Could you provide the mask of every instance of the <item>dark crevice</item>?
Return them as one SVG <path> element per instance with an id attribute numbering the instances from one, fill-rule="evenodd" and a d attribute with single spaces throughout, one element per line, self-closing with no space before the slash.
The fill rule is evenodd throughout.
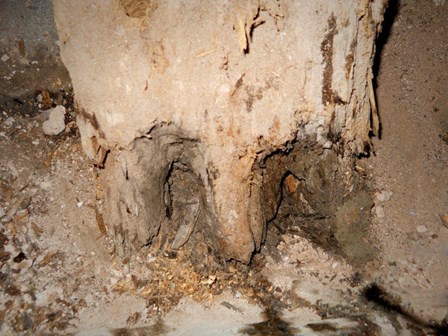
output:
<path id="1" fill-rule="evenodd" d="M 290 175 L 294 175 L 292 172 L 288 171 L 285 173 L 284 173 L 281 179 L 278 187 L 280 194 L 278 198 L 275 210 L 273 217 L 268 219 L 267 221 L 267 225 L 273 221 L 278 217 L 278 212 L 284 198 L 284 193 L 283 186 L 285 182 L 285 179 Z M 281 232 L 284 230 L 278 230 L 283 234 L 286 232 Z M 275 227 L 275 222 L 274 225 Z"/>
<path id="2" fill-rule="evenodd" d="M 390 36 L 392 32 L 392 27 L 399 12 L 400 6 L 400 0 L 389 0 L 388 6 L 386 10 L 384 15 L 384 19 L 381 32 L 376 40 L 376 51 L 372 68 L 374 77 L 374 88 L 376 88 L 376 83 L 375 78 L 377 78 L 381 64 L 381 55 L 385 45 L 386 45 Z"/>
<path id="3" fill-rule="evenodd" d="M 339 241 L 335 235 L 338 230 L 336 215 L 344 201 L 346 187 L 342 182 L 341 171 L 338 167 L 338 155 L 333 151 L 323 152 L 312 139 L 304 139 L 290 144 L 287 149 L 279 150 L 260 160 L 259 167 L 263 176 L 263 184 L 262 188 L 264 217 L 268 219 L 266 225 L 267 233 L 264 242 L 264 251 L 276 260 L 280 260 L 276 246 L 282 241 L 282 235 L 289 234 L 301 236 L 339 258 L 346 255 Z M 362 182 L 351 192 L 358 195 L 366 186 Z"/>
<path id="4" fill-rule="evenodd" d="M 386 9 L 384 16 L 384 20 L 382 25 L 382 29 L 375 42 L 375 46 L 376 50 L 372 68 L 373 78 L 373 88 L 376 92 L 378 85 L 377 78 L 379 74 L 381 63 L 382 54 L 384 47 L 387 43 L 390 36 L 392 32 L 392 28 L 399 11 L 400 5 L 400 0 L 390 0 Z M 380 122 L 377 136 L 380 140 L 382 136 L 382 125 L 380 120 Z M 373 132 L 369 132 L 369 138 L 374 136 Z M 371 126 L 373 123 L 373 114 L 371 114 Z M 381 121 L 380 110 L 378 112 L 379 116 Z M 370 152 L 371 148 L 367 148 L 368 151 L 366 153 Z M 377 107 L 378 107 L 378 102 L 376 103 Z"/>

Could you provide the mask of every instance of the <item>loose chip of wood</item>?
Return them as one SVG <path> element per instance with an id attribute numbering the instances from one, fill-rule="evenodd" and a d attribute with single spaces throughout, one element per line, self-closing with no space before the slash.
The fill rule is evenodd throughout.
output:
<path id="1" fill-rule="evenodd" d="M 243 313 L 243 311 L 230 303 L 225 301 L 224 301 L 220 304 L 223 306 L 231 310 L 233 310 L 239 313 Z"/>
<path id="2" fill-rule="evenodd" d="M 60 254 L 58 251 L 52 251 L 45 255 L 45 256 L 39 264 L 40 267 L 45 267 L 52 264 L 59 258 Z"/>
<path id="3" fill-rule="evenodd" d="M 53 100 L 52 102 L 52 100 L 49 92 L 45 90 L 41 92 L 42 100 L 42 108 L 44 109 L 48 109 L 52 107 Z"/>
<path id="4" fill-rule="evenodd" d="M 71 150 L 72 153 L 74 153 L 79 150 L 80 146 L 79 143 L 74 143 L 76 144 L 72 145 Z"/>
<path id="5" fill-rule="evenodd" d="M 141 318 L 141 314 L 139 312 L 135 312 L 135 313 L 129 316 L 126 322 L 127 322 L 128 325 L 133 325 L 137 323 L 140 319 Z"/>
<path id="6" fill-rule="evenodd" d="M 97 225 L 102 236 L 107 234 L 107 229 L 104 223 L 104 221 L 102 215 L 99 211 L 97 207 L 95 207 L 95 213 Z"/>
<path id="7" fill-rule="evenodd" d="M 31 226 L 33 231 L 36 236 L 39 237 L 42 235 L 43 231 L 43 229 L 37 224 L 33 222 L 32 221 Z"/>
<path id="8" fill-rule="evenodd" d="M 3 263 L 9 260 L 11 256 L 12 255 L 8 252 L 2 251 L 0 251 L 0 263 Z"/>

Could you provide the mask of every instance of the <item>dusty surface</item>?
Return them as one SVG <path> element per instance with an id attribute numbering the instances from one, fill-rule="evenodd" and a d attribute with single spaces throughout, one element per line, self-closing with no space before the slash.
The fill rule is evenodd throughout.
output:
<path id="1" fill-rule="evenodd" d="M 448 313 L 448 226 L 439 217 L 448 211 L 448 97 L 446 93 L 448 77 L 448 24 L 447 20 L 448 4 L 444 1 L 424 1 L 420 2 L 402 1 L 388 41 L 383 50 L 379 75 L 377 81 L 378 86 L 377 93 L 382 123 L 382 140 L 375 143 L 376 156 L 367 162 L 371 165 L 378 189 L 389 200 L 382 202 L 377 197 L 377 207 L 375 211 L 378 216 L 375 230 L 383 252 L 383 264 L 373 275 L 394 293 L 399 295 L 405 305 L 409 304 L 416 314 L 425 318 L 440 320 Z"/>
<path id="2" fill-rule="evenodd" d="M 22 0 L 18 1 L 6 0 L 0 2 L 0 56 L 1 60 L 0 73 L 0 100 L 7 98 L 15 98 L 21 101 L 27 97 L 34 94 L 36 90 L 45 88 L 53 91 L 68 87 L 70 83 L 69 75 L 62 63 L 59 53 L 59 38 L 54 28 L 53 13 L 50 0 L 28 1 Z"/>
<path id="3" fill-rule="evenodd" d="M 188 251 L 181 250 L 175 254 L 144 250 L 133 258 L 125 260 L 116 256 L 102 225 L 103 204 L 101 190 L 94 188 L 102 171 L 91 163 L 82 152 L 69 93 L 57 92 L 50 97 L 44 92 L 35 92 L 24 104 L 13 102 L 2 104 L 0 119 L 0 311 L 1 335 L 52 333 L 88 335 L 138 334 L 161 335 L 262 335 L 272 331 L 279 335 L 327 333 L 403 335 L 422 335 L 432 331 L 421 326 L 433 319 L 440 324 L 448 312 L 447 264 L 448 256 L 448 224 L 439 216 L 448 212 L 448 135 L 448 99 L 445 94 L 448 72 L 447 42 L 448 28 L 448 4 L 441 1 L 402 1 L 387 44 L 383 47 L 377 94 L 383 128 L 381 141 L 375 140 L 376 157 L 358 160 L 356 170 L 369 181 L 368 193 L 346 202 L 339 214 L 340 222 L 349 223 L 336 236 L 350 249 L 350 242 L 342 239 L 368 217 L 364 208 L 373 204 L 374 224 L 367 230 L 371 238 L 363 243 L 376 250 L 366 263 L 349 260 L 320 244 L 308 234 L 306 224 L 283 235 L 273 254 L 272 245 L 264 248 L 249 270 L 235 263 L 212 271 L 188 263 Z M 59 104 L 67 108 L 65 131 L 55 136 L 43 135 L 42 125 L 49 115 L 42 111 Z M 389 306 L 388 313 L 379 305 L 364 299 L 365 288 L 370 288 L 368 297 L 374 301 L 381 297 Z"/>

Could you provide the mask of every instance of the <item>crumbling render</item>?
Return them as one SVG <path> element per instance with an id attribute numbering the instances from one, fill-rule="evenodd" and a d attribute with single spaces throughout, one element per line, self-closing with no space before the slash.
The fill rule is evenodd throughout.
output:
<path id="1" fill-rule="evenodd" d="M 385 7 L 384 0 L 310 1 L 147 1 L 58 0 L 53 3 L 60 37 L 62 58 L 71 75 L 79 110 L 78 121 L 84 150 L 99 165 L 103 166 L 107 205 L 105 222 L 114 237 L 119 254 L 125 256 L 158 240 L 161 247 L 181 248 L 198 227 L 214 253 L 224 258 L 248 262 L 266 238 L 268 220 L 266 206 L 277 202 L 281 187 L 278 183 L 271 194 L 266 192 L 266 175 L 262 163 L 273 153 L 286 153 L 306 139 L 326 153 L 338 153 L 341 158 L 370 151 L 369 132 L 378 130 L 377 114 L 370 116 L 374 99 L 371 88 L 374 45 Z M 168 182 L 173 169 L 187 174 L 196 183 L 182 224 L 171 214 L 174 210 Z M 160 235 L 172 237 L 164 243 Z M 279 167 L 279 179 L 285 178 Z"/>

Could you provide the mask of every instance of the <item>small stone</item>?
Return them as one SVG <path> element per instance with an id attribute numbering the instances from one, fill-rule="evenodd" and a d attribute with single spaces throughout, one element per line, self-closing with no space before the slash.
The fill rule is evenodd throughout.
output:
<path id="1" fill-rule="evenodd" d="M 57 135 L 61 133 L 65 128 L 65 115 L 66 111 L 64 106 L 59 105 L 54 108 L 49 110 L 49 119 L 43 123 L 43 133 L 47 135 Z"/>
<path id="2" fill-rule="evenodd" d="M 5 213 L 4 209 L 0 208 L 0 217 L 1 219 L 4 215 L 5 216 L 6 213 Z"/>
<path id="3" fill-rule="evenodd" d="M 382 192 L 376 193 L 376 199 L 380 202 L 385 202 L 389 200 L 392 195 L 392 192 L 384 191 L 380 191 Z"/>
<path id="4" fill-rule="evenodd" d="M 384 208 L 381 206 L 379 205 L 375 207 L 375 213 L 378 218 L 384 218 L 385 216 Z"/>
<path id="5" fill-rule="evenodd" d="M 332 146 L 333 145 L 331 141 L 327 141 L 322 147 L 324 149 L 330 149 Z"/>
<path id="6" fill-rule="evenodd" d="M 418 225 L 416 229 L 417 229 L 417 232 L 421 233 L 425 233 L 427 230 L 426 226 L 422 225 Z"/>
<path id="7" fill-rule="evenodd" d="M 8 128 L 12 126 L 15 121 L 13 117 L 9 117 L 5 120 L 4 125 L 8 127 Z"/>
<path id="8" fill-rule="evenodd" d="M 3 54 L 1 58 L 2 61 L 5 62 L 8 60 L 9 60 L 10 57 L 6 54 Z"/>

